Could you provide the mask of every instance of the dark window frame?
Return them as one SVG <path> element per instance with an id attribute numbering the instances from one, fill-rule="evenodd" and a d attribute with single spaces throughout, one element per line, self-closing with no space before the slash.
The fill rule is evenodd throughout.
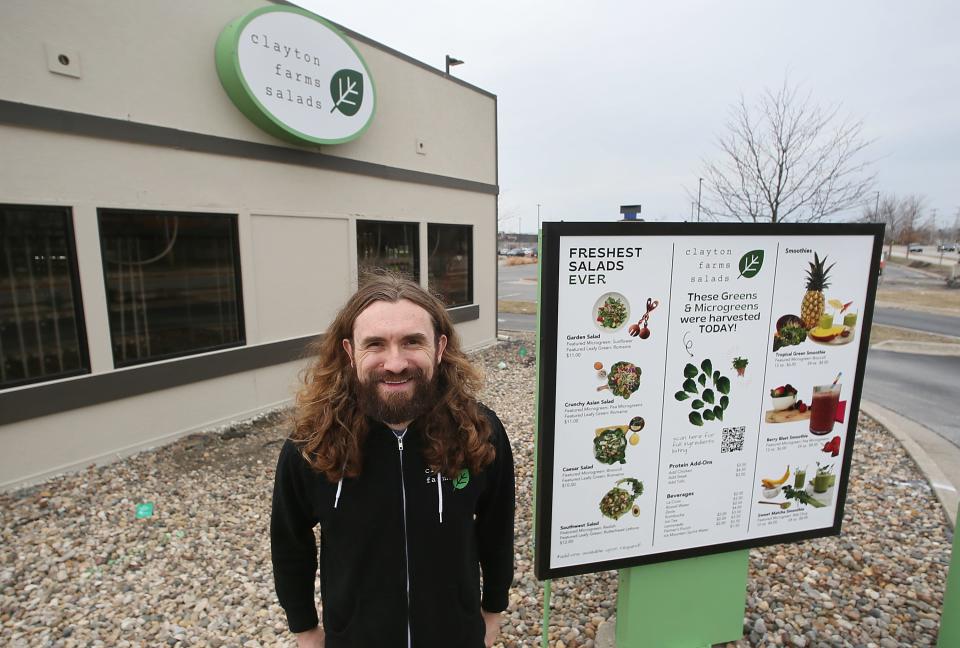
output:
<path id="1" fill-rule="evenodd" d="M 65 379 L 92 373 L 83 304 L 82 287 L 80 279 L 78 258 L 72 206 L 5 203 L 0 203 L 0 210 L 7 209 L 42 212 L 59 211 L 64 217 L 65 229 L 64 234 L 66 241 L 68 258 L 67 260 L 73 301 L 74 319 L 76 323 L 78 356 L 81 362 L 81 368 L 52 375 L 47 375 L 29 378 L 0 385 L 0 391 L 11 389 L 28 385 Z"/>
<path id="2" fill-rule="evenodd" d="M 466 253 L 468 258 L 467 267 L 467 276 L 468 296 L 469 300 L 463 303 L 453 304 L 445 304 L 446 309 L 459 308 L 469 306 L 476 304 L 475 286 L 474 279 L 474 232 L 475 234 L 474 224 L 470 223 L 449 223 L 427 222 L 427 237 L 428 249 L 426 250 L 427 260 L 427 283 L 429 288 L 430 280 L 430 253 L 429 246 L 431 241 L 430 236 L 430 227 L 437 227 L 462 228 L 467 230 L 468 234 L 467 249 Z"/>
<path id="3" fill-rule="evenodd" d="M 424 269 L 421 257 L 423 253 L 420 243 L 420 228 L 422 223 L 418 221 L 392 220 L 357 218 L 355 222 L 354 233 L 354 239 L 357 244 L 357 264 L 358 278 L 362 284 L 364 270 L 362 266 L 362 261 L 360 254 L 359 237 L 360 233 L 359 229 L 361 224 L 414 226 L 416 229 L 416 235 L 414 239 L 415 248 L 412 255 L 414 266 L 415 276 L 412 278 L 419 284 L 422 280 Z"/>
<path id="4" fill-rule="evenodd" d="M 109 322 L 109 303 L 107 303 L 108 313 L 108 325 L 114 369 L 138 366 L 180 358 L 190 357 L 223 350 L 247 346 L 247 339 L 245 327 L 245 309 L 242 286 L 242 271 L 243 265 L 240 253 L 239 218 L 237 213 L 166 210 L 129 209 L 120 207 L 97 207 L 97 230 L 99 243 L 105 293 L 110 292 L 107 283 L 108 270 L 104 250 L 101 221 L 103 215 L 127 214 L 140 215 L 173 215 L 187 217 L 194 215 L 199 216 L 219 216 L 228 220 L 233 231 L 233 255 L 236 260 L 235 273 L 235 284 L 238 336 L 238 341 L 179 352 L 152 356 L 147 359 L 138 359 L 123 361 L 116 357 L 114 350 L 114 332 Z"/>

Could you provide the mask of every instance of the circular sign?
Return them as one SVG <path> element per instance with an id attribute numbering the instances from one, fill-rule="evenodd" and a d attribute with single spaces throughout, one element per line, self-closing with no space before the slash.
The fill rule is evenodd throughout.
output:
<path id="1" fill-rule="evenodd" d="M 336 144 L 355 139 L 367 128 L 375 112 L 375 92 L 372 78 L 359 52 L 336 28 L 317 16 L 295 7 L 264 7 L 234 21 L 225 27 L 216 42 L 215 57 L 219 78 L 228 95 L 241 112 L 262 129 L 278 137 L 299 143 Z"/>

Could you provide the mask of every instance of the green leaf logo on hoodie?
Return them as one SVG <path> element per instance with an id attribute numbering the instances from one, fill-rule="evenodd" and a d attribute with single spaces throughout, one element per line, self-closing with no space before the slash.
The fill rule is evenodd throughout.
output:
<path id="1" fill-rule="evenodd" d="M 470 475 L 469 470 L 465 468 L 460 473 L 453 481 L 453 485 L 456 490 L 464 489 L 468 484 L 470 480 Z"/>

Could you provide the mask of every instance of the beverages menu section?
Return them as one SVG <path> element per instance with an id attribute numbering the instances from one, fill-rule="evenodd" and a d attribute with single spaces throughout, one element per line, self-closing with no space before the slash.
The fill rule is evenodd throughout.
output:
<path id="1" fill-rule="evenodd" d="M 852 387 L 859 384 L 865 307 L 872 302 L 875 235 L 816 235 L 822 226 L 805 235 L 558 235 L 553 264 L 544 265 L 542 300 L 556 298 L 556 321 L 540 325 L 551 337 L 541 340 L 541 354 L 549 355 L 551 390 L 541 391 L 541 453 L 538 495 L 538 572 L 543 577 L 598 570 L 590 566 L 650 562 L 703 553 L 706 547 L 734 548 L 838 532 L 855 425 L 850 416 L 860 402 Z M 587 224 L 549 224 L 544 233 L 570 226 Z"/>

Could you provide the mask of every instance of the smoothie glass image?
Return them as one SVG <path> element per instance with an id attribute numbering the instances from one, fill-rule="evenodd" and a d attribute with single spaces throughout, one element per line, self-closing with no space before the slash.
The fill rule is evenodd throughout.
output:
<path id="1" fill-rule="evenodd" d="M 825 493 L 829 488 L 832 485 L 834 476 L 831 471 L 831 467 L 826 467 L 818 468 L 817 472 L 813 480 L 814 492 L 819 493 Z"/>
<path id="2" fill-rule="evenodd" d="M 810 432 L 816 435 L 824 435 L 832 432 L 839 402 L 841 385 L 837 383 L 832 385 L 813 386 L 813 393 L 811 401 Z"/>
<path id="3" fill-rule="evenodd" d="M 794 474 L 794 488 L 800 490 L 805 487 L 806 475 L 806 466 L 802 468 L 796 467 Z"/>
<path id="4" fill-rule="evenodd" d="M 814 485 L 814 492 L 819 493 L 824 493 L 828 490 L 829 486 L 829 479 L 830 475 L 823 475 L 819 474 L 815 476 L 813 481 Z"/>
<path id="5" fill-rule="evenodd" d="M 844 315 L 843 320 L 843 325 L 851 329 L 853 329 L 856 325 L 858 316 L 857 312 L 848 312 Z"/>

